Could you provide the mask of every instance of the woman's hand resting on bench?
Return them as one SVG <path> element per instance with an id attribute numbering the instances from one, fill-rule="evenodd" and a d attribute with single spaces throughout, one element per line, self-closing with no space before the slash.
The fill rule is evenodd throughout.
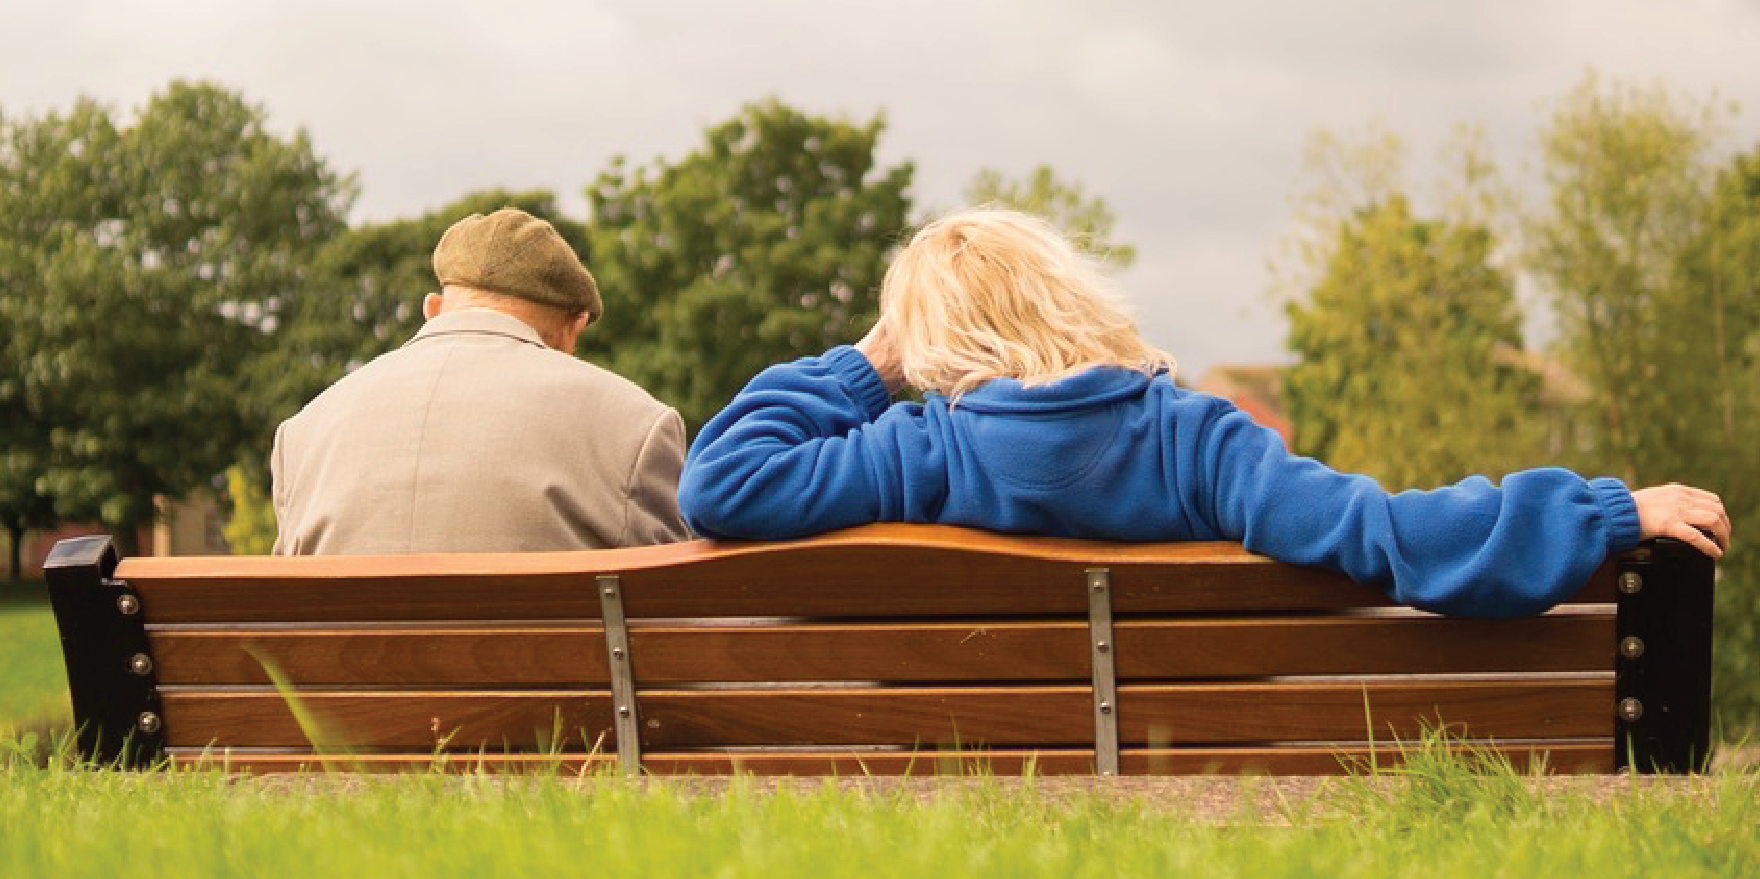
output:
<path id="1" fill-rule="evenodd" d="M 1688 486 L 1673 483 L 1633 491 L 1633 498 L 1639 514 L 1642 537 L 1669 537 L 1688 543 L 1712 558 L 1720 558 L 1730 539 L 1731 524 L 1721 500 L 1716 494 Z"/>

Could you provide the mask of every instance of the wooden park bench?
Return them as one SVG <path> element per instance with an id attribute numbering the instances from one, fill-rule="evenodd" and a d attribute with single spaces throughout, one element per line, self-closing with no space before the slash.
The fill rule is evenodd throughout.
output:
<path id="1" fill-rule="evenodd" d="M 1444 730 L 1460 744 L 1565 771 L 1692 771 L 1707 759 L 1712 562 L 1682 544 L 1660 540 L 1608 561 L 1572 600 L 1543 616 L 1495 621 L 1447 618 L 1392 606 L 1383 594 L 1335 574 L 1276 563 L 1225 543 L 1116 544 L 1008 536 L 941 527 L 870 526 L 808 539 L 770 543 L 710 543 L 558 553 L 328 557 L 118 558 L 107 537 L 62 541 L 46 563 L 83 751 L 99 763 L 132 766 L 205 763 L 256 772 L 339 766 L 350 770 L 622 767 L 625 772 L 802 774 L 1065 773 L 1333 773 L 1372 759 L 1389 764 L 1427 731 Z"/>

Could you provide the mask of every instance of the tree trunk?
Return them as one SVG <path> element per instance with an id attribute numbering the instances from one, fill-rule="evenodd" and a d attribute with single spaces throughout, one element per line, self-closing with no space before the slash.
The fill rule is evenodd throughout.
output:
<path id="1" fill-rule="evenodd" d="M 132 521 L 116 525 L 116 530 L 112 537 L 117 551 L 120 558 L 128 558 L 141 555 L 139 535 L 140 525 L 139 521 Z"/>
<path id="2" fill-rule="evenodd" d="M 10 539 L 9 575 L 11 580 L 16 581 L 22 579 L 22 542 L 24 534 L 24 528 L 20 524 L 8 522 L 6 526 Z"/>

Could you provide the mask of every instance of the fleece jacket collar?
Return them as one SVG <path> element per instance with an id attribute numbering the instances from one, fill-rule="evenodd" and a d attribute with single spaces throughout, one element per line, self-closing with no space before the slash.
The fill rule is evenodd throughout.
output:
<path id="1" fill-rule="evenodd" d="M 1027 386 L 1014 379 L 997 379 L 986 383 L 960 397 L 957 407 L 984 414 L 1043 415 L 1065 413 L 1100 407 L 1142 396 L 1152 377 L 1142 372 L 1100 366 L 1048 384 Z"/>

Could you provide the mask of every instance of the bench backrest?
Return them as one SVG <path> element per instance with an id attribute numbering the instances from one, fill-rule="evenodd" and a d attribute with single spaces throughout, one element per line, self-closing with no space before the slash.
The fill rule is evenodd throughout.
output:
<path id="1" fill-rule="evenodd" d="M 1497 621 L 1444 618 L 1392 606 L 1380 592 L 1327 572 L 1279 564 L 1224 543 L 1113 544 L 1017 537 L 938 527 L 872 526 L 800 541 L 551 553 L 353 557 L 116 558 L 106 538 L 61 543 L 47 564 L 84 749 L 102 761 L 219 760 L 234 768 L 272 771 L 337 762 L 352 768 L 405 768 L 442 760 L 486 768 L 555 763 L 570 769 L 615 762 L 657 773 L 929 773 L 979 764 L 992 772 L 1335 772 L 1352 760 L 1397 759 L 1397 750 L 1435 728 L 1523 762 L 1538 752 L 1562 770 L 1689 769 L 1707 756 L 1711 563 L 1681 544 L 1649 545 L 1606 564 L 1575 598 L 1545 616 Z"/>

